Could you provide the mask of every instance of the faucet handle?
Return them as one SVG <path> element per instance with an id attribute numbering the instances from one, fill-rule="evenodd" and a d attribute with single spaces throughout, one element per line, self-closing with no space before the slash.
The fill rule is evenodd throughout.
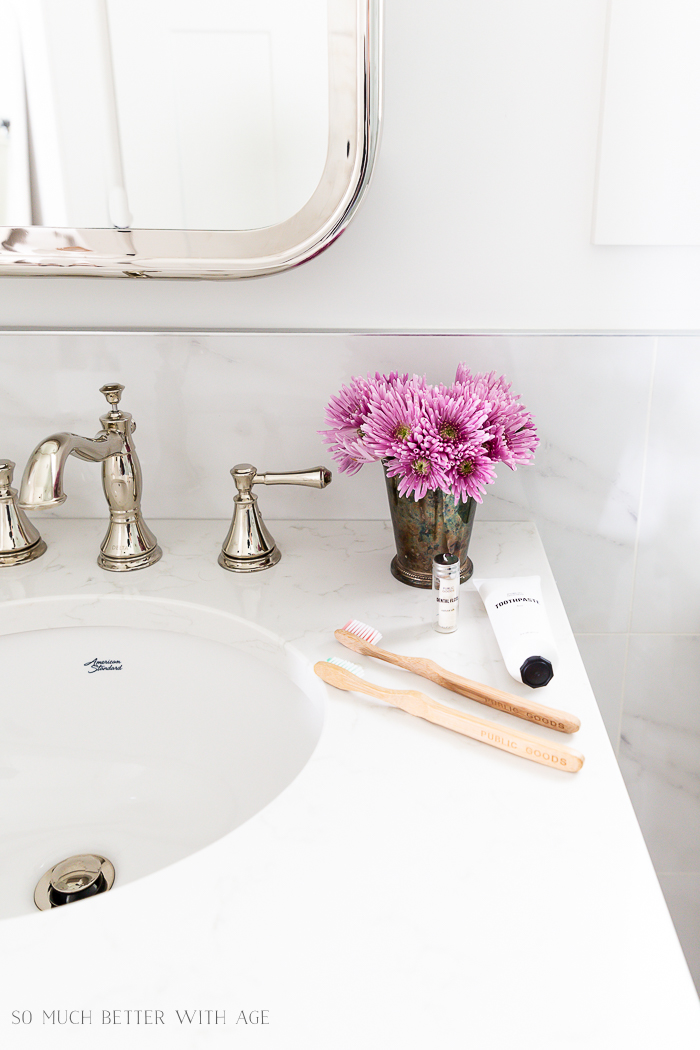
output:
<path id="1" fill-rule="evenodd" d="M 230 471 L 235 483 L 238 497 L 247 498 L 251 498 L 251 489 L 257 478 L 257 468 L 249 463 L 238 463 Z"/>
<path id="2" fill-rule="evenodd" d="M 16 565 L 33 560 L 43 554 L 47 548 L 39 533 L 19 506 L 16 499 L 17 493 L 11 486 L 15 463 L 8 459 L 0 459 L 0 567 Z"/>
<path id="3" fill-rule="evenodd" d="M 332 480 L 332 472 L 324 466 L 318 466 L 298 471 L 278 473 L 259 473 L 256 467 L 249 463 L 239 463 L 234 466 L 230 472 L 234 480 L 239 496 L 249 498 L 253 484 L 278 485 L 294 485 L 324 489 Z"/>
<path id="4" fill-rule="evenodd" d="M 112 407 L 112 412 L 117 413 L 118 411 L 118 405 L 121 399 L 122 393 L 124 389 L 124 385 L 117 383 L 107 384 L 100 387 L 100 392 L 104 395 L 108 402 Z"/>
<path id="5" fill-rule="evenodd" d="M 253 484 L 289 484 L 323 488 L 331 482 L 332 476 L 327 467 L 319 466 L 300 471 L 272 474 L 260 474 L 254 465 L 247 463 L 239 463 L 230 470 L 238 491 L 234 499 L 234 514 L 230 529 L 224 541 L 218 562 L 223 568 L 237 572 L 248 572 L 262 570 L 277 564 L 281 556 L 278 548 L 264 522 L 257 504 L 257 496 L 252 494 Z"/>
<path id="6" fill-rule="evenodd" d="M 322 489 L 332 482 L 332 472 L 324 466 L 316 466 L 304 470 L 280 473 L 268 472 L 264 474 L 255 473 L 254 484 L 261 483 L 267 485 L 278 485 L 282 484 L 312 487 Z"/>
<path id="7" fill-rule="evenodd" d="M 14 462 L 8 459 L 0 460 L 0 497 L 6 497 L 10 496 L 14 469 L 16 465 Z"/>

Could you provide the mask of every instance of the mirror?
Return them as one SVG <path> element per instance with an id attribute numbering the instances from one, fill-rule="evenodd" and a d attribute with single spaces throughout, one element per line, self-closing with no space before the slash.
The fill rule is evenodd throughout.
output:
<path id="1" fill-rule="evenodd" d="M 0 274 L 228 277 L 258 276 L 295 266 L 327 247 L 343 231 L 366 191 L 377 150 L 380 112 L 380 0 L 195 0 L 9 0 L 0 0 L 0 36 L 4 46 L 0 69 L 0 228 Z"/>

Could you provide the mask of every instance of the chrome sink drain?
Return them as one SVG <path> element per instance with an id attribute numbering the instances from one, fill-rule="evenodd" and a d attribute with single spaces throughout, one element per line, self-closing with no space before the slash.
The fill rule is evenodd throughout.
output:
<path id="1" fill-rule="evenodd" d="M 112 887 L 115 877 L 115 868 L 109 860 L 99 855 L 82 854 L 74 856 L 60 862 L 43 875 L 35 888 L 34 899 L 37 909 L 46 910 L 86 898 L 107 891 Z"/>

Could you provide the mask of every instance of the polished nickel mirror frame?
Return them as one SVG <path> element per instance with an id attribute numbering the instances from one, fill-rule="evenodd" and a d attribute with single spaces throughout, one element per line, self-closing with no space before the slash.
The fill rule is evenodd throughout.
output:
<path id="1" fill-rule="evenodd" d="M 283 271 L 313 258 L 330 245 L 346 227 L 367 191 L 378 148 L 381 112 L 382 0 L 328 0 L 329 38 L 329 142 L 326 164 L 317 189 L 301 210 L 284 222 L 261 229 L 232 231 L 80 229 L 43 227 L 0 227 L 0 276 L 82 276 L 229 279 L 256 277 Z"/>

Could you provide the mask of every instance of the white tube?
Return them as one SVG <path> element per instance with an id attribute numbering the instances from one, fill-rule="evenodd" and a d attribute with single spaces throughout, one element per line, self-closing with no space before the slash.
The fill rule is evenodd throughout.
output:
<path id="1" fill-rule="evenodd" d="M 482 599 L 491 623 L 508 671 L 515 680 L 536 688 L 546 685 L 551 679 L 558 661 L 558 654 L 542 599 L 540 576 L 494 579 L 476 579 L 472 581 Z"/>

